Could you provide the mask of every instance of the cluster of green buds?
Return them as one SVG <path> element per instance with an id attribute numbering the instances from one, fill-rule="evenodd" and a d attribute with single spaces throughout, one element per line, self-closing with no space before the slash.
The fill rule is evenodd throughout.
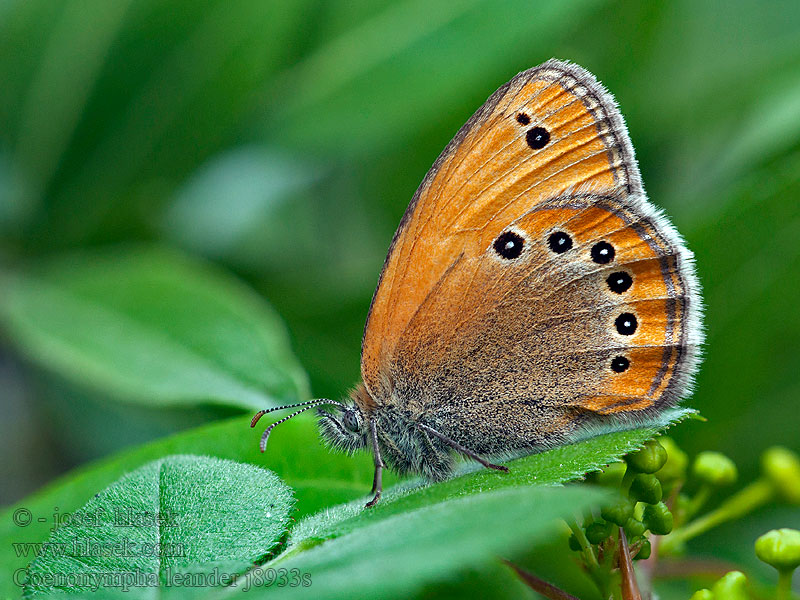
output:
<path id="1" fill-rule="evenodd" d="M 653 552 L 649 535 L 666 535 L 672 530 L 674 521 L 672 513 L 665 503 L 665 490 L 669 491 L 685 472 L 685 457 L 677 448 L 672 458 L 659 440 L 651 440 L 640 449 L 626 457 L 624 462 L 611 464 L 603 470 L 588 476 L 590 482 L 617 491 L 615 500 L 586 515 L 583 524 L 571 523 L 570 548 L 581 554 L 583 566 L 604 597 L 608 597 L 611 590 L 619 588 L 627 570 L 621 566 L 624 561 L 620 556 L 624 549 L 628 561 L 647 559 Z M 684 459 L 683 467 L 678 463 Z"/>
<path id="2" fill-rule="evenodd" d="M 692 468 L 693 477 L 700 482 L 699 489 L 692 498 L 679 496 L 677 504 L 681 509 L 680 517 L 682 524 L 661 544 L 661 552 L 666 553 L 683 551 L 686 541 L 722 523 L 739 518 L 769 502 L 783 502 L 800 506 L 800 457 L 790 450 L 782 447 L 773 447 L 764 452 L 761 458 L 761 477 L 730 496 L 716 508 L 692 520 L 715 490 L 735 483 L 738 474 L 733 461 L 718 453 L 706 452 L 699 454 Z M 790 600 L 792 574 L 800 564 L 800 532 L 789 529 L 772 530 L 759 538 L 755 544 L 755 553 L 759 559 L 778 570 L 778 585 L 775 594 L 769 596 L 778 600 Z M 709 589 L 701 589 L 693 595 L 691 600 L 749 600 L 746 577 L 741 572 L 733 571 L 724 576 Z"/>
<path id="3" fill-rule="evenodd" d="M 619 498 L 600 509 L 598 519 L 596 514 L 588 516 L 581 531 L 574 531 L 570 539 L 570 548 L 584 552 L 583 538 L 591 545 L 596 547 L 597 554 L 601 555 L 610 547 L 616 544 L 619 528 L 623 530 L 628 540 L 631 556 L 635 559 L 647 559 L 651 552 L 651 543 L 647 536 L 648 532 L 657 535 L 665 535 L 671 532 L 674 521 L 672 513 L 664 502 L 664 489 L 669 488 L 680 475 L 680 450 L 673 455 L 679 458 L 671 458 L 667 450 L 659 440 L 650 440 L 639 450 L 627 456 L 624 462 L 609 465 L 604 471 L 590 475 L 589 480 L 605 487 L 615 488 L 620 491 Z"/>
<path id="4" fill-rule="evenodd" d="M 737 466 L 726 456 L 717 452 L 702 452 L 690 463 L 688 456 L 667 436 L 650 441 L 619 463 L 612 464 L 600 472 L 588 476 L 588 481 L 618 491 L 616 500 L 586 515 L 582 524 L 571 523 L 570 549 L 580 553 L 585 570 L 605 595 L 619 583 L 620 549 L 624 547 L 633 560 L 648 559 L 657 550 L 659 557 L 683 553 L 687 541 L 725 522 L 737 519 L 770 502 L 784 502 L 800 506 L 800 457 L 790 450 L 780 447 L 769 448 L 762 456 L 760 478 L 730 495 L 717 506 L 703 512 L 710 500 L 722 490 L 732 487 L 738 480 Z M 800 531 L 781 529 L 767 533 L 756 541 L 756 555 L 778 571 L 777 597 L 781 600 L 789 600 L 792 574 L 800 564 Z M 701 590 L 692 595 L 692 600 L 749 600 L 747 577 L 739 571 L 731 571 L 709 588 Z M 690 496 L 683 493 L 684 487 L 694 490 Z"/>

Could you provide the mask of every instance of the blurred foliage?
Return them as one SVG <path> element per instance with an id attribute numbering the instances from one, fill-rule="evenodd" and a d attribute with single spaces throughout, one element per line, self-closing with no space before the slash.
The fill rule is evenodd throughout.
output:
<path id="1" fill-rule="evenodd" d="M 453 134 L 488 95 L 517 72 L 554 56 L 579 63 L 597 75 L 619 100 L 636 148 L 645 185 L 654 203 L 664 207 L 695 253 L 704 292 L 708 341 L 692 404 L 709 420 L 703 425 L 691 421 L 670 433 L 689 454 L 714 448 L 734 459 L 745 481 L 756 476 L 759 451 L 778 443 L 797 450 L 800 353 L 800 211 L 800 7 L 795 0 L 734 0 L 724 3 L 552 0 L 342 1 L 164 0 L 5 0 L 0 11 L 0 274 L 17 277 L 91 251 L 102 257 L 134 242 L 167 247 L 236 275 L 270 302 L 288 326 L 296 356 L 309 374 L 314 396 L 340 397 L 358 378 L 360 338 L 368 306 L 393 231 L 424 173 Z M 67 468 L 126 446 L 225 415 L 232 410 L 205 406 L 184 410 L 115 403 L 94 384 L 44 373 L 41 359 L 8 327 L 0 329 L 1 502 L 12 502 Z M 696 548 L 742 563 L 751 560 L 753 537 L 771 528 L 800 527 L 795 513 L 759 512 L 756 522 L 722 527 Z"/>

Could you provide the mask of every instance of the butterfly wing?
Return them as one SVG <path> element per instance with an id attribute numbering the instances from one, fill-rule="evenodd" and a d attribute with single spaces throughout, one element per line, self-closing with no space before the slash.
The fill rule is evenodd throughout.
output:
<path id="1" fill-rule="evenodd" d="M 612 98 L 589 73 L 573 64 L 552 61 L 520 74 L 496 92 L 465 125 L 435 163 L 415 195 L 394 238 L 372 304 L 362 346 L 362 378 L 375 403 L 406 403 L 444 433 L 476 450 L 490 451 L 511 445 L 560 443 L 587 422 L 612 416 L 639 420 L 676 402 L 685 393 L 697 361 L 699 296 L 689 254 L 676 231 L 646 200 L 624 122 Z"/>

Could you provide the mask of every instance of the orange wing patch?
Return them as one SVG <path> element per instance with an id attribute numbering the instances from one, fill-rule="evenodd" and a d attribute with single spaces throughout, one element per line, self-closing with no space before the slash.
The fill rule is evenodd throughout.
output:
<path id="1" fill-rule="evenodd" d="M 493 95 L 465 125 L 435 163 L 418 190 L 394 238 L 371 307 L 362 344 L 362 378 L 374 398 L 385 397 L 390 391 L 384 375 L 401 336 L 416 312 L 454 261 L 468 250 L 478 229 L 481 241 L 492 240 L 508 224 L 550 198 L 578 192 L 616 196 L 629 193 L 638 182 L 638 174 L 631 171 L 629 142 L 613 133 L 617 129 L 599 96 L 568 71 L 549 63 L 521 74 Z"/>

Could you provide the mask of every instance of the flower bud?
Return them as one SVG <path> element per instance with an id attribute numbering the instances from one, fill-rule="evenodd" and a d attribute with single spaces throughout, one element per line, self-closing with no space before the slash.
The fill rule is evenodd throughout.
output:
<path id="1" fill-rule="evenodd" d="M 593 483 L 604 486 L 619 488 L 626 470 L 626 464 L 623 462 L 618 462 L 607 465 L 602 471 L 596 472 L 591 474 L 589 480 Z"/>
<path id="2" fill-rule="evenodd" d="M 766 450 L 762 456 L 762 469 L 765 475 L 777 490 L 784 500 L 793 504 L 800 504 L 800 457 L 794 452 L 784 447 L 775 446 Z"/>
<path id="3" fill-rule="evenodd" d="M 714 596 L 710 589 L 701 589 L 694 593 L 690 598 L 690 600 L 714 600 Z"/>
<path id="4" fill-rule="evenodd" d="M 662 497 L 662 489 L 660 481 L 652 474 L 639 473 L 633 478 L 629 492 L 630 498 L 636 501 L 643 502 L 649 504 L 655 504 L 661 501 Z"/>
<path id="5" fill-rule="evenodd" d="M 662 501 L 653 505 L 647 505 L 644 510 L 643 517 L 643 521 L 648 528 L 653 534 L 660 535 L 666 535 L 672 531 L 674 523 L 673 515 Z"/>
<path id="6" fill-rule="evenodd" d="M 620 526 L 623 526 L 633 514 L 633 503 L 629 500 L 625 498 L 620 498 L 616 503 L 601 509 L 601 515 L 605 520 Z"/>
<path id="7" fill-rule="evenodd" d="M 663 467 L 658 471 L 657 476 L 663 484 L 670 484 L 685 479 L 688 462 L 688 455 L 670 438 L 665 436 L 658 439 L 660 443 L 667 453 L 667 460 Z"/>
<path id="8" fill-rule="evenodd" d="M 651 554 L 652 550 L 650 541 L 645 539 L 642 544 L 634 558 L 636 560 L 645 560 L 649 558 Z"/>
<path id="9" fill-rule="evenodd" d="M 594 522 L 586 527 L 586 536 L 588 541 L 592 544 L 599 544 L 608 538 L 612 534 L 613 528 L 612 524 L 607 522 Z"/>
<path id="10" fill-rule="evenodd" d="M 655 473 L 667 462 L 667 454 L 665 449 L 661 445 L 658 440 L 654 439 L 648 441 L 640 450 L 628 455 L 625 459 L 628 465 L 631 470 L 640 473 Z"/>
<path id="11" fill-rule="evenodd" d="M 574 533 L 570 535 L 568 540 L 569 548 L 576 552 L 580 552 L 582 549 L 580 543 Z"/>
<path id="12" fill-rule="evenodd" d="M 747 579 L 743 573 L 739 571 L 731 571 L 718 580 L 712 587 L 713 596 L 714 600 L 749 600 L 749 596 L 746 590 Z"/>
<path id="13" fill-rule="evenodd" d="M 735 482 L 738 476 L 738 472 L 736 466 L 730 458 L 718 452 L 707 451 L 699 453 L 696 458 L 692 470 L 694 475 L 703 482 L 716 487 L 729 485 Z"/>
<path id="14" fill-rule="evenodd" d="M 755 553 L 759 559 L 779 571 L 792 571 L 800 565 L 800 531 L 786 528 L 772 530 L 761 536 L 755 541 Z"/>
<path id="15" fill-rule="evenodd" d="M 628 537 L 631 538 L 642 536 L 646 530 L 645 525 L 640 521 L 634 518 L 629 518 L 625 524 L 624 527 L 625 532 Z"/>

